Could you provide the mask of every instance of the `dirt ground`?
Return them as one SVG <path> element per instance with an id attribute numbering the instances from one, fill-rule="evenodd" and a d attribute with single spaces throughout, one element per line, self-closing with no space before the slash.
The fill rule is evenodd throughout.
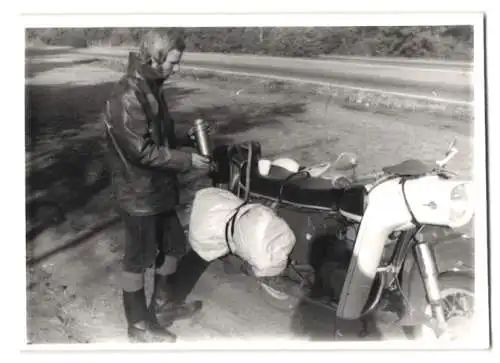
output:
<path id="1" fill-rule="evenodd" d="M 60 50 L 28 55 L 26 79 L 26 144 L 28 216 L 27 265 L 28 343 L 94 343 L 125 342 L 125 323 L 121 305 L 121 295 L 115 284 L 120 268 L 123 232 L 113 213 L 108 196 L 108 181 L 104 172 L 98 136 L 100 131 L 97 117 L 115 82 L 121 75 L 117 68 L 96 60 L 78 57 Z M 473 137 L 471 121 L 419 112 L 372 112 L 329 101 L 321 95 L 305 95 L 272 83 L 253 82 L 201 75 L 172 78 L 171 113 L 178 122 L 180 131 L 185 130 L 198 116 L 216 123 L 218 140 L 259 140 L 267 157 L 285 156 L 294 158 L 304 164 L 332 161 L 341 151 L 355 152 L 359 157 L 359 173 L 368 172 L 405 159 L 419 157 L 429 160 L 441 159 L 449 142 L 456 136 L 460 152 L 449 168 L 471 177 Z M 313 306 L 301 306 L 295 311 L 283 312 L 270 308 L 261 298 L 254 282 L 247 276 L 225 274 L 220 262 L 214 262 L 202 273 L 189 297 L 202 299 L 205 303 L 203 311 L 193 320 L 176 322 L 172 328 L 181 340 L 191 341 L 204 339 L 272 337 L 329 340 L 333 338 L 333 314 Z M 186 224 L 193 191 L 205 185 L 206 180 L 188 174 L 185 181 L 186 189 L 179 213 Z M 401 339 L 401 332 L 387 322 L 380 322 L 380 336 L 370 336 L 365 339 Z M 359 322 L 347 324 L 342 331 L 345 339 L 358 339 Z"/>

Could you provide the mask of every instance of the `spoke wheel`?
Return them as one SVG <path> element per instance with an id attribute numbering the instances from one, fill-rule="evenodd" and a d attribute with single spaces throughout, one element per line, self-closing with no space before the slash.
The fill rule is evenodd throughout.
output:
<path id="1" fill-rule="evenodd" d="M 454 288 L 444 289 L 442 295 L 443 297 L 442 304 L 446 320 L 448 324 L 448 335 L 453 340 L 465 338 L 467 333 L 471 331 L 472 326 L 471 326 L 473 317 L 474 293 L 466 289 Z"/>
<path id="2" fill-rule="evenodd" d="M 426 325 L 415 326 L 405 331 L 411 339 L 417 339 L 434 340 L 438 339 L 452 341 L 463 340 L 468 337 L 472 329 L 474 309 L 474 282 L 472 278 L 468 276 L 453 275 L 441 277 L 439 281 L 441 289 L 442 303 L 444 314 L 447 324 L 447 331 L 443 336 L 438 338 L 434 330 L 430 326 Z M 425 314 L 430 317 L 432 316 L 432 309 L 428 304 L 425 309 Z"/>

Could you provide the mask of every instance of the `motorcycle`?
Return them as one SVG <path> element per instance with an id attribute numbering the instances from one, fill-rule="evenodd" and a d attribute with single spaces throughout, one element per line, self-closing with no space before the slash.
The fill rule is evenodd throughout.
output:
<path id="1" fill-rule="evenodd" d="M 470 181 L 455 179 L 455 174 L 446 169 L 446 165 L 457 153 L 455 141 L 450 145 L 444 159 L 431 166 L 414 158 L 361 177 L 356 176 L 357 155 L 344 153 L 332 164 L 322 164 L 311 167 L 290 164 L 284 159 L 270 166 L 263 162 L 260 142 L 252 141 L 239 144 L 219 145 L 210 152 L 214 167 L 210 174 L 214 186 L 225 188 L 244 200 L 270 205 L 289 225 L 297 236 L 286 270 L 276 279 L 259 279 L 264 300 L 281 309 L 294 309 L 303 300 L 334 310 L 338 319 L 366 321 L 369 316 L 381 311 L 394 312 L 407 337 L 416 339 L 431 331 L 436 338 L 458 338 L 473 317 L 474 283 L 473 252 L 473 237 L 458 230 L 472 222 L 474 200 Z M 231 255 L 228 264 L 239 263 L 244 272 L 251 275 L 243 262 Z M 333 177 L 325 178 L 321 174 L 327 169 L 334 170 Z"/>

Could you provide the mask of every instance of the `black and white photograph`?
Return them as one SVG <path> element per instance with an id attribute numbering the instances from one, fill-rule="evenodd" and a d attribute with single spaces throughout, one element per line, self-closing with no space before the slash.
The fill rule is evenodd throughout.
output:
<path id="1" fill-rule="evenodd" d="M 435 14 L 420 16 L 305 16 L 295 24 L 285 16 L 259 20 L 258 14 L 239 20 L 229 15 L 204 26 L 187 17 L 168 20 L 115 16 L 110 22 L 73 15 L 46 18 L 28 15 L 25 20 L 25 195 L 26 349 L 54 346 L 87 348 L 109 346 L 127 349 L 152 346 L 167 349 L 181 347 L 233 349 L 254 343 L 272 349 L 287 343 L 294 347 L 350 347 L 429 349 L 488 349 L 490 343 L 487 184 L 484 48 L 484 14 Z"/>

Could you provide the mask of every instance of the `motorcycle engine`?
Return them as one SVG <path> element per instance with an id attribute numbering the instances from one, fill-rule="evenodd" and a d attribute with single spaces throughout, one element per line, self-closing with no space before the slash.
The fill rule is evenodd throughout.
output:
<path id="1" fill-rule="evenodd" d="M 360 224 L 349 224 L 344 226 L 337 231 L 336 240 L 330 246 L 324 256 L 320 269 L 320 274 L 319 278 L 321 289 L 321 295 L 334 302 L 338 302 L 347 273 L 349 265 L 353 252 L 359 225 Z"/>
<path id="2" fill-rule="evenodd" d="M 335 246 L 327 252 L 321 265 L 320 272 L 322 295 L 327 297 L 336 303 L 339 301 L 342 289 L 353 254 L 357 235 L 360 224 L 357 223 L 353 224 L 349 224 L 340 229 L 337 234 L 337 239 L 333 245 Z M 382 265 L 389 261 L 393 253 L 399 234 L 390 235 L 387 241 L 382 256 L 381 261 Z"/>
<path id="3" fill-rule="evenodd" d="M 346 227 L 343 240 L 346 247 L 351 253 L 353 252 L 357 234 L 359 228 L 359 224 L 351 224 Z"/>

